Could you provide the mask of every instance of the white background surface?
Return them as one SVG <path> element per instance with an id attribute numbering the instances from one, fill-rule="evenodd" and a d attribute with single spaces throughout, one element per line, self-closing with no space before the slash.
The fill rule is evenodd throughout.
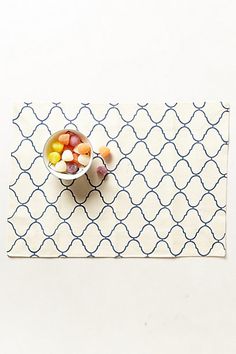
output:
<path id="1" fill-rule="evenodd" d="M 236 1 L 211 0 L 186 1 L 152 0 L 138 1 L 127 0 L 75 1 L 47 0 L 0 0 L 0 113 L 1 133 L 0 138 L 1 196 L 0 281 L 0 354 L 7 354 L 170 354 L 236 354 L 236 290 L 235 183 L 236 173 L 234 156 L 236 136 L 236 126 L 234 118 L 236 110 Z M 14 102 L 46 100 L 55 101 L 101 102 L 134 101 L 172 101 L 181 100 L 220 99 L 231 103 L 231 141 L 229 162 L 228 217 L 228 254 L 226 259 L 201 258 L 136 260 L 80 259 L 56 260 L 8 259 L 4 249 L 8 166 L 7 161 L 9 123 L 12 117 L 9 112 Z"/>

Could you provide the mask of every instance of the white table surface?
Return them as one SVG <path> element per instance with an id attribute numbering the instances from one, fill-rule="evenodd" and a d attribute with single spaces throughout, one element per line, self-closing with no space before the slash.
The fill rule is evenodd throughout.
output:
<path id="1" fill-rule="evenodd" d="M 85 1 L 77 0 L 27 0 L 9 0 L 0 2 L 0 110 L 1 178 L 0 299 L 0 354 L 163 354 L 236 354 L 236 237 L 235 233 L 236 207 L 235 199 L 236 173 L 234 154 L 236 138 L 235 114 L 236 110 L 236 1 L 184 0 L 116 0 Z M 168 101 L 182 100 L 223 100 L 231 103 L 231 141 L 229 161 L 228 200 L 228 234 L 227 238 L 228 254 L 226 259 L 206 258 L 154 259 L 96 259 L 39 260 L 25 259 L 8 259 L 5 253 L 6 202 L 8 179 L 8 135 L 13 102 L 33 101 L 124 102 Z"/>

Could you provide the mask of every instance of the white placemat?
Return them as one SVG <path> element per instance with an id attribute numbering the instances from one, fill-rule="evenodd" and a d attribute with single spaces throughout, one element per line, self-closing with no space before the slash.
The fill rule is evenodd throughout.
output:
<path id="1" fill-rule="evenodd" d="M 25 103 L 16 107 L 13 122 L 14 147 L 11 155 L 12 171 L 10 186 L 10 195 L 7 243 L 8 256 L 19 257 L 169 257 L 188 256 L 225 256 L 226 214 L 226 196 L 229 106 L 221 102 L 193 103 L 179 103 L 170 104 L 71 104 L 57 103 L 47 104 Z M 50 134 L 65 127 L 78 129 L 89 137 L 95 151 L 95 155 L 92 167 L 88 174 L 73 182 L 66 182 L 49 175 L 42 161 L 42 151 L 44 143 Z M 112 159 L 105 163 L 97 153 L 99 146 L 107 144 L 112 152 Z M 96 167 L 104 163 L 110 173 L 102 180 L 96 173 Z"/>

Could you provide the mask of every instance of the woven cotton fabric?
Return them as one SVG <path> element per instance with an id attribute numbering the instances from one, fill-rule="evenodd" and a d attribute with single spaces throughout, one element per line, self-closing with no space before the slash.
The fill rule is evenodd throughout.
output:
<path id="1" fill-rule="evenodd" d="M 180 103 L 144 104 L 102 104 L 26 103 L 16 106 L 13 118 L 12 130 L 14 144 L 11 155 L 12 170 L 9 191 L 9 211 L 7 241 L 7 254 L 13 257 L 168 257 L 191 256 L 225 256 L 226 220 L 226 195 L 229 105 L 220 102 Z M 77 129 L 89 137 L 95 151 L 92 166 L 87 174 L 77 180 L 68 182 L 60 180 L 49 174 L 43 163 L 42 154 L 44 144 L 51 133 L 64 128 Z M 105 161 L 98 155 L 98 150 L 101 145 L 108 145 L 112 153 L 111 158 Z M 96 167 L 104 164 L 110 172 L 104 179 L 97 175 Z"/>

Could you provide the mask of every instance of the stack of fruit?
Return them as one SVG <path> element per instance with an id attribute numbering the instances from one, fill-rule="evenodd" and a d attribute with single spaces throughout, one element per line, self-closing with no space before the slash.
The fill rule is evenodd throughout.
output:
<path id="1" fill-rule="evenodd" d="M 56 171 L 62 173 L 74 174 L 78 171 L 80 167 L 82 168 L 88 165 L 90 161 L 91 155 L 91 148 L 90 144 L 81 141 L 80 136 L 76 134 L 71 132 L 67 132 L 58 136 L 57 140 L 52 143 L 50 148 L 50 152 L 48 155 L 48 159 L 51 164 Z"/>

